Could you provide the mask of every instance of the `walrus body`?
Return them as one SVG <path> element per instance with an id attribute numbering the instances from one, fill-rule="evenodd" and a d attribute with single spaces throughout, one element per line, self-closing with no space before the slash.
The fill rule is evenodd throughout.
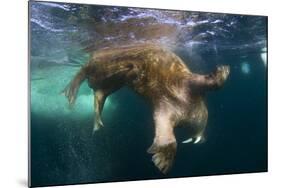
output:
<path id="1" fill-rule="evenodd" d="M 139 44 L 125 47 L 103 49 L 95 52 L 88 63 L 84 65 L 65 89 L 65 93 L 71 105 L 74 103 L 80 84 L 87 78 L 89 86 L 95 91 L 94 96 L 95 115 L 94 132 L 104 125 L 101 120 L 101 114 L 106 97 L 123 86 L 127 86 L 146 98 L 153 108 L 153 115 L 155 127 L 155 137 L 152 145 L 147 151 L 153 155 L 152 160 L 161 172 L 166 173 L 172 166 L 176 152 L 177 144 L 173 129 L 178 126 L 185 126 L 191 128 L 192 132 L 192 136 L 183 143 L 191 142 L 197 143 L 202 140 L 204 131 L 207 123 L 208 111 L 204 102 L 203 97 L 206 91 L 220 88 L 229 75 L 229 66 L 220 66 L 213 73 L 206 75 L 201 75 L 192 73 L 179 57 L 172 52 L 164 48 L 151 44 Z"/>

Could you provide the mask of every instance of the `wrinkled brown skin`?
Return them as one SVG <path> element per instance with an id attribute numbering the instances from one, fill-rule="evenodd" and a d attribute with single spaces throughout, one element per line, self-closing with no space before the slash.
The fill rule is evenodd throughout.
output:
<path id="1" fill-rule="evenodd" d="M 183 126 L 191 128 L 192 132 L 192 138 L 194 139 L 203 137 L 204 130 L 207 124 L 208 112 L 203 99 L 204 94 L 208 91 L 220 88 L 228 77 L 229 73 L 229 66 L 219 66 L 213 73 L 206 75 L 200 75 L 191 72 L 179 57 L 172 52 L 164 48 L 151 44 L 137 44 L 129 46 L 122 46 L 118 48 L 113 48 L 103 49 L 95 52 L 89 62 L 83 66 L 70 83 L 64 90 L 66 96 L 71 104 L 73 104 L 80 85 L 86 78 L 89 85 L 95 92 L 94 100 L 95 110 L 95 115 L 94 132 L 104 125 L 101 120 L 101 114 L 106 97 L 117 90 L 124 86 L 128 86 L 142 96 L 146 98 L 153 108 L 153 115 L 155 127 L 155 135 L 153 143 L 147 152 L 153 155 L 152 160 L 158 169 L 165 174 L 170 170 L 173 164 L 176 152 L 177 144 L 173 129 L 178 126 Z"/>

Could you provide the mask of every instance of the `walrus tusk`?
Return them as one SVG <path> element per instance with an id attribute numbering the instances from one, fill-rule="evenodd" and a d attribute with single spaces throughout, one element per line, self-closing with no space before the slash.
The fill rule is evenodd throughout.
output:
<path id="1" fill-rule="evenodd" d="M 202 137 L 200 136 L 198 136 L 194 142 L 194 144 L 196 144 L 200 142 Z"/>
<path id="2" fill-rule="evenodd" d="M 195 144 L 199 143 L 201 140 L 202 139 L 202 136 L 198 136 L 196 139 L 190 138 L 189 139 L 183 141 L 182 143 L 184 144 L 193 142 Z M 194 141 L 194 142 L 193 141 Z"/>
<path id="3" fill-rule="evenodd" d="M 186 140 L 181 143 L 187 144 L 185 143 L 189 143 L 193 141 L 193 138 L 190 138 Z"/>

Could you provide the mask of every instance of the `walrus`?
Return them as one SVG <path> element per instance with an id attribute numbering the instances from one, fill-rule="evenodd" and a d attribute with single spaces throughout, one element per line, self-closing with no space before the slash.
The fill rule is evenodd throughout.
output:
<path id="1" fill-rule="evenodd" d="M 208 117 L 208 111 L 204 101 L 204 96 L 207 91 L 218 89 L 222 87 L 230 72 L 229 66 L 222 65 L 217 67 L 211 74 L 204 75 L 192 73 L 184 62 L 173 52 L 161 46 L 154 44 L 135 44 L 111 48 L 106 48 L 95 51 L 88 62 L 81 68 L 64 90 L 64 94 L 68 99 L 70 106 L 74 104 L 81 83 L 87 79 L 89 87 L 93 89 L 94 93 L 94 123 L 93 132 L 97 131 L 104 126 L 101 117 L 101 115 L 106 98 L 112 93 L 124 86 L 127 86 L 145 98 L 152 107 L 155 130 L 155 136 L 152 144 L 147 152 L 153 155 L 152 160 L 155 166 L 165 175 L 171 168 L 175 158 L 177 147 L 177 142 L 174 133 L 174 129 L 178 126 L 189 127 L 192 133 L 190 138 L 182 143 L 200 143 L 203 139 Z"/>

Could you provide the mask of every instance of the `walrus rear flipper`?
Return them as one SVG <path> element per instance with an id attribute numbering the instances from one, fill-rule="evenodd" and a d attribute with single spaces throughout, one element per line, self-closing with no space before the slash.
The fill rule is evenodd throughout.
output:
<path id="1" fill-rule="evenodd" d="M 70 105 L 72 106 L 75 102 L 77 95 L 77 93 L 79 89 L 81 84 L 86 78 L 86 76 L 85 67 L 82 67 L 78 73 L 77 73 L 73 79 L 65 88 L 62 92 L 68 99 Z"/>
<path id="2" fill-rule="evenodd" d="M 228 66 L 222 65 L 224 66 L 219 66 L 215 71 L 210 74 L 206 75 L 192 74 L 192 75 L 189 81 L 191 88 L 195 91 L 200 92 L 204 92 L 210 90 L 219 89 L 224 83 L 228 77 L 230 72 L 230 70 L 229 66 Z"/>

